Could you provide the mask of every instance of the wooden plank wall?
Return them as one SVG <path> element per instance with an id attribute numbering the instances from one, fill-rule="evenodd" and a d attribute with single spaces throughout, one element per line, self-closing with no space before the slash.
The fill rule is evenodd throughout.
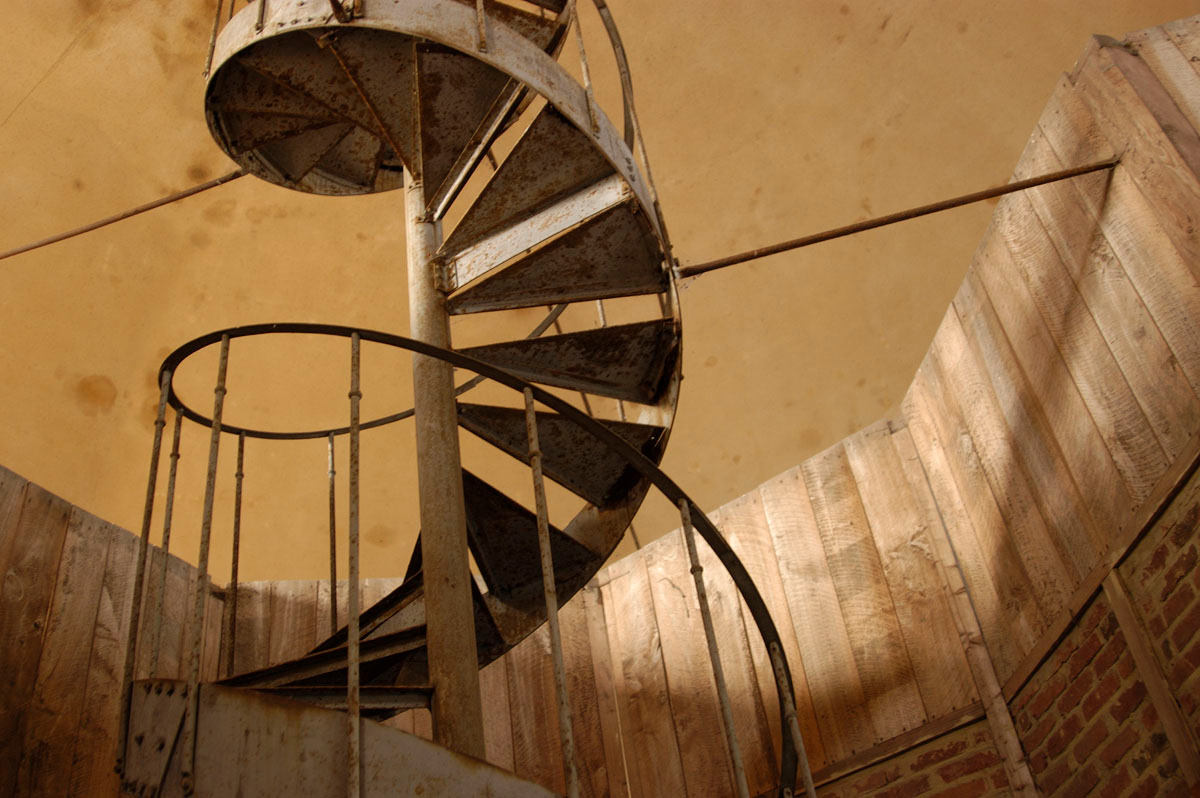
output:
<path id="1" fill-rule="evenodd" d="M 0 796 L 116 796 L 119 782 L 114 771 L 120 686 L 128 636 L 137 547 L 137 537 L 74 506 L 0 466 L 0 638 L 0 754 Z M 169 558 L 159 673 L 165 676 L 182 676 L 189 643 L 182 620 L 186 597 L 197 572 L 173 556 Z M 210 590 L 203 678 L 216 677 L 222 599 Z M 148 676 L 152 622 L 144 614 L 135 675 Z M 152 549 L 147 586 L 148 595 L 153 596 L 163 560 L 160 550 Z"/>
<path id="2" fill-rule="evenodd" d="M 1004 197 L 903 404 L 904 413 L 962 570 L 998 676 L 1010 698 L 1127 546 L 1174 472 L 1196 457 L 1200 420 L 1200 138 L 1197 134 L 1200 87 L 1200 17 L 1131 35 L 1125 44 L 1097 36 L 1071 74 L 1061 78 L 1020 159 L 1014 178 L 1023 178 L 1120 155 L 1116 169 Z"/>

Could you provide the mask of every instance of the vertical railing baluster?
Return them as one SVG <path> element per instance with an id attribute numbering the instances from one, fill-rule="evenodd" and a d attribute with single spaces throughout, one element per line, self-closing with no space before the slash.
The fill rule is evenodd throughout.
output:
<path id="1" fill-rule="evenodd" d="M 477 26 L 478 48 L 479 52 L 487 52 L 488 48 L 487 27 L 487 18 L 484 0 L 476 0 L 476 20 Z"/>
<path id="2" fill-rule="evenodd" d="M 158 588 L 155 594 L 154 615 L 154 631 L 152 637 L 150 668 L 150 676 L 157 676 L 160 653 L 163 616 L 162 615 L 169 562 L 170 540 L 173 518 L 173 509 L 178 461 L 180 457 L 181 430 L 183 417 L 181 412 L 176 411 L 175 418 L 167 488 L 165 500 L 162 540 L 162 567 L 159 574 Z"/>
<path id="3" fill-rule="evenodd" d="M 801 768 L 803 780 L 808 798 L 816 798 L 816 793 L 802 735 L 799 726 L 797 713 L 793 697 L 787 689 L 780 690 L 784 711 L 784 720 Z M 786 671 L 784 655 L 778 643 L 772 641 L 769 645 L 769 652 L 777 686 L 790 685 L 790 680 Z"/>
<path id="4" fill-rule="evenodd" d="M 237 621 L 240 551 L 240 540 L 245 433 L 241 432 L 238 438 L 237 465 L 235 475 L 235 490 L 231 563 L 231 578 L 227 594 L 228 618 L 228 627 L 225 670 L 226 676 L 231 676 L 234 672 L 237 635 Z"/>
<path id="5" fill-rule="evenodd" d="M 196 580 L 193 592 L 193 606 L 190 624 L 191 644 L 185 714 L 182 731 L 182 754 L 181 778 L 184 795 L 191 795 L 194 790 L 194 771 L 199 683 L 205 628 L 209 554 L 222 417 L 229 349 L 229 334 L 222 335 L 214 402 L 209 453 Z"/>
<path id="6" fill-rule="evenodd" d="M 570 0 L 571 13 L 570 17 L 574 22 L 575 35 L 579 57 L 591 130 L 593 134 L 598 134 L 600 128 L 594 91 L 585 49 L 577 0 Z"/>
<path id="7" fill-rule="evenodd" d="M 351 335 L 351 362 L 349 470 L 349 534 L 348 561 L 349 565 L 347 706 L 349 743 L 348 778 L 348 798 L 358 798 L 361 794 L 360 773 L 361 741 L 360 736 L 359 675 L 359 516 L 360 398 L 360 340 L 358 332 Z"/>
<path id="8" fill-rule="evenodd" d="M 700 564 L 695 543 L 690 504 L 687 499 L 680 499 L 678 505 L 680 511 L 683 531 L 695 584 L 700 611 L 719 699 L 725 733 L 733 766 L 736 790 L 739 798 L 748 798 L 749 792 L 733 720 L 732 711 L 720 658 L 703 576 L 703 568 Z"/>
<path id="9" fill-rule="evenodd" d="M 203 76 L 207 77 L 211 71 L 218 34 L 221 26 L 221 15 L 223 3 L 222 0 L 217 0 L 216 4 L 215 15 L 211 32 Z"/>
<path id="10" fill-rule="evenodd" d="M 264 26 L 265 11 L 267 0 L 258 0 L 257 19 L 256 18 L 255 30 L 261 32 Z"/>
<path id="11" fill-rule="evenodd" d="M 336 634 L 338 627 L 336 532 L 337 527 L 336 508 L 335 433 L 331 432 L 328 438 L 328 496 L 329 518 L 330 576 L 330 634 Z"/>
<path id="12" fill-rule="evenodd" d="M 140 538 L 137 553 L 133 591 L 123 672 L 121 705 L 119 722 L 117 771 L 123 773 L 132 686 L 139 633 L 145 566 L 148 552 L 149 536 L 155 497 L 163 429 L 165 425 L 165 412 L 172 375 L 169 370 L 164 370 L 160 379 L 160 395 L 154 425 L 154 432 Z"/>
<path id="13" fill-rule="evenodd" d="M 548 512 L 542 468 L 540 446 L 532 392 L 527 387 L 524 391 L 527 433 L 529 445 L 529 461 L 533 478 L 537 516 L 538 536 L 544 593 L 554 666 L 561 742 L 568 798 L 577 798 L 579 794 L 579 779 L 575 762 L 573 734 L 558 614 L 558 601 L 549 532 Z"/>

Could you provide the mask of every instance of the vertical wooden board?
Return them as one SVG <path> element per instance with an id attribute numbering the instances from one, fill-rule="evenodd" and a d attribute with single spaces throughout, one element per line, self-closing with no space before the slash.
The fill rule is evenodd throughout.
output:
<path id="1" fill-rule="evenodd" d="M 994 219 L 1029 294 L 1062 356 L 1096 424 L 1112 448 L 1117 461 L 1131 464 L 1130 480 L 1136 498 L 1144 497 L 1169 462 L 1159 437 L 1160 431 L 1151 425 L 1130 384 L 1100 331 L 1084 300 L 1063 265 L 1060 257 L 1026 199 L 1019 195 L 1012 195 L 998 205 Z"/>
<path id="2" fill-rule="evenodd" d="M 117 754 L 117 732 L 125 655 L 130 623 L 130 614 L 138 540 L 125 530 L 114 529 L 106 560 L 103 565 L 103 579 L 96 611 L 86 689 L 71 766 L 71 796 L 117 795 L 119 781 L 114 771 Z"/>
<path id="3" fill-rule="evenodd" d="M 241 673 L 268 666 L 270 623 L 270 582 L 243 582 L 237 586 L 236 633 L 234 640 L 234 652 L 233 673 Z"/>
<path id="4" fill-rule="evenodd" d="M 65 795 L 69 792 L 71 758 L 85 696 L 95 620 L 104 574 L 103 567 L 112 537 L 111 526 L 76 507 L 69 521 L 52 602 L 50 606 L 42 653 L 32 699 L 28 712 L 23 753 L 16 794 L 34 796 Z"/>
<path id="5" fill-rule="evenodd" d="M 544 625 L 508 652 L 509 696 L 511 706 L 514 770 L 517 775 L 560 793 L 566 791 L 556 702 L 548 626 Z"/>
<path id="6" fill-rule="evenodd" d="M 38 672 L 49 608 L 52 600 L 71 507 L 64 501 L 30 482 L 26 488 L 19 512 L 10 513 L 10 527 L 15 522 L 15 530 L 3 538 L 9 538 L 0 585 L 0 628 L 4 635 L 4 645 L 0 647 L 0 753 L 0 794 L 10 794 L 16 785 L 31 700 Z"/>
<path id="7" fill-rule="evenodd" d="M 1181 54 L 1194 70 L 1200 73 L 1200 16 L 1193 16 L 1164 23 L 1160 28 L 1168 39 L 1179 49 Z M 1185 85 L 1184 81 L 1180 79 L 1180 85 Z"/>
<path id="8" fill-rule="evenodd" d="M 193 568 L 174 556 L 165 555 L 158 547 L 150 546 L 147 551 L 145 580 L 143 588 L 134 674 L 137 680 L 159 675 L 168 678 L 186 678 L 187 662 L 184 633 L 191 611 L 190 590 Z M 164 566 L 167 570 L 163 591 L 161 616 L 154 614 L 154 603 L 161 581 Z M 159 634 L 159 655 L 156 673 L 151 672 L 155 634 Z M 128 533 L 133 558 L 137 558 L 138 538 Z"/>
<path id="9" fill-rule="evenodd" d="M 1096 481 L 1081 483 L 1073 472 L 1034 389 L 1027 380 L 987 297 L 983 295 L 974 275 L 969 273 L 955 297 L 953 308 L 975 361 L 986 376 L 998 407 L 1019 446 L 1019 453 L 1029 476 L 1029 486 L 1045 518 L 1061 541 L 1067 557 L 1078 574 L 1089 573 L 1107 549 L 1108 532 L 1099 530 L 1096 518 L 1108 519 L 1126 506 L 1116 503 L 1126 494 L 1119 474 L 1108 456 L 1095 458 L 1092 469 L 1080 472 Z"/>
<path id="10" fill-rule="evenodd" d="M 947 314 L 931 349 L 927 364 L 942 389 L 941 400 L 948 417 L 961 426 L 969 437 L 974 455 L 988 483 L 1003 520 L 1002 530 L 1017 558 L 1012 567 L 1023 572 L 1032 587 L 1043 617 L 1050 618 L 1066 606 L 1073 589 L 1082 577 L 1061 549 L 1063 542 L 1056 531 L 1048 527 L 1034 498 L 1021 453 L 1021 442 L 1007 426 L 990 386 L 969 349 L 957 316 L 952 308 Z"/>
<path id="11" fill-rule="evenodd" d="M 598 711 L 606 772 L 608 776 L 608 794 L 614 796 L 629 796 L 629 787 L 625 764 L 625 758 L 611 652 L 602 592 L 595 580 L 581 591 L 588 626 L 593 676 L 596 686 Z"/>
<path id="12" fill-rule="evenodd" d="M 599 712 L 597 688 L 593 675 L 591 646 L 587 617 L 582 594 L 577 594 L 559 612 L 561 636 L 574 742 L 576 767 L 580 782 L 580 795 L 594 797 L 610 795 Z"/>
<path id="13" fill-rule="evenodd" d="M 775 758 L 762 694 L 759 690 L 749 645 L 749 633 L 742 619 L 740 594 L 733 580 L 713 551 L 702 541 L 696 540 L 712 613 L 713 623 L 728 689 L 748 784 L 751 794 L 757 795 L 779 783 L 779 767 Z M 719 530 L 723 530 L 730 522 L 728 507 L 721 507 L 713 520 Z"/>
<path id="14" fill-rule="evenodd" d="M 222 656 L 222 638 L 224 611 L 224 600 L 211 582 L 206 580 L 206 597 L 205 638 L 201 661 L 201 681 L 214 681 L 220 678 L 224 663 Z"/>
<path id="15" fill-rule="evenodd" d="M 1195 392 L 1176 362 L 1154 320 L 1095 220 L 1071 187 L 1060 183 L 1048 185 L 1019 198 L 1053 243 L 1106 343 L 1169 460 L 1181 452 L 1200 423 L 1200 407 Z M 1039 129 L 1033 135 L 1038 157 L 1027 166 L 1032 170 L 1063 168 Z"/>
<path id="16" fill-rule="evenodd" d="M 597 573 L 596 581 L 604 611 L 605 632 L 612 665 L 614 702 L 617 714 L 617 727 L 620 734 L 621 754 L 627 786 L 627 794 L 631 796 L 642 796 L 641 762 L 637 750 L 634 746 L 632 713 L 628 697 L 631 689 L 625 678 L 621 645 L 615 616 L 616 606 L 612 586 L 613 581 L 628 578 L 629 562 L 631 558 L 627 557 Z"/>
<path id="17" fill-rule="evenodd" d="M 725 508 L 725 534 L 766 603 L 779 635 L 792 678 L 797 716 L 811 770 L 817 770 L 829 763 L 821 738 L 804 665 L 780 572 L 779 559 L 774 546 L 760 491 L 757 490 L 727 504 Z M 782 738 L 784 733 L 772 663 L 746 602 L 742 600 L 741 607 L 760 693 L 764 704 L 776 756 L 781 756 Z"/>
<path id="18" fill-rule="evenodd" d="M 1107 176 L 1091 176 L 1070 181 L 1059 188 L 1058 194 L 1068 193 L 1076 199 L 1099 228 L 1105 241 L 1152 317 L 1173 355 L 1172 365 L 1178 367 L 1186 376 L 1193 389 L 1200 387 L 1200 289 L 1195 272 L 1182 259 L 1161 228 L 1160 221 L 1133 181 L 1129 170 L 1118 168 Z M 1035 134 L 1045 137 L 1059 163 L 1073 163 L 1099 159 L 1113 149 L 1101 135 L 1091 114 L 1064 78 L 1058 85 Z"/>
<path id="19" fill-rule="evenodd" d="M 330 611 L 331 593 L 329 580 L 316 580 L 316 614 L 317 622 L 314 632 L 314 636 L 310 641 L 310 650 L 336 632 L 340 626 L 338 619 L 331 616 Z"/>
<path id="20" fill-rule="evenodd" d="M 627 572 L 609 582 L 611 602 L 606 600 L 606 613 L 614 635 L 610 644 L 623 676 L 623 701 L 627 714 L 621 721 L 625 732 L 627 763 L 630 767 L 631 793 L 636 796 L 685 795 L 686 789 L 680 751 L 671 711 L 658 626 L 655 617 L 646 565 L 643 555 L 635 554 L 626 558 Z"/>
<path id="21" fill-rule="evenodd" d="M 1200 263 L 1200 186 L 1193 166 L 1176 147 L 1181 144 L 1194 155 L 1196 133 L 1153 76 L 1136 87 L 1129 81 L 1131 66 L 1134 73 L 1149 70 L 1133 56 L 1120 49 L 1100 45 L 1094 41 L 1077 68 L 1073 81 L 1079 97 L 1091 112 L 1106 137 L 1121 151 L 1122 163 L 1118 169 L 1127 169 L 1162 221 L 1164 231 L 1187 263 Z M 1173 119 L 1172 133 L 1187 138 L 1173 140 L 1166 133 L 1156 114 Z"/>
<path id="22" fill-rule="evenodd" d="M 5 573 L 15 542 L 16 521 L 23 502 L 28 481 L 11 471 L 0 466 L 0 573 Z"/>
<path id="23" fill-rule="evenodd" d="M 318 625 L 316 582 L 309 580 L 290 580 L 271 582 L 268 642 L 268 660 L 270 664 L 285 662 L 302 656 L 312 648 Z"/>
<path id="24" fill-rule="evenodd" d="M 674 722 L 688 796 L 732 794 L 733 785 L 729 751 L 722 731 L 721 712 L 689 560 L 681 531 L 676 530 L 646 545 L 640 553 L 645 562 L 649 588 L 646 603 L 652 604 L 670 699 L 668 705 Z M 723 650 L 722 659 L 728 671 L 728 652 Z M 719 639 L 724 650 L 726 640 Z"/>
<path id="25" fill-rule="evenodd" d="M 414 733 L 414 722 L 415 710 L 407 710 L 396 715 L 384 722 L 384 725 L 406 732 L 410 734 Z M 511 770 L 511 767 L 507 769 Z"/>
<path id="26" fill-rule="evenodd" d="M 883 421 L 845 440 L 847 458 L 855 477 L 863 506 L 896 607 L 897 615 L 928 719 L 941 718 L 978 700 L 963 650 L 945 644 L 959 634 L 944 593 L 931 540 L 891 440 L 890 422 Z"/>
<path id="27" fill-rule="evenodd" d="M 513 740 L 512 736 L 511 713 L 508 691 L 508 679 L 507 656 L 502 656 L 480 670 L 480 686 L 483 711 L 486 760 L 510 773 L 514 768 Z M 408 726 L 411 731 L 411 718 Z"/>
<path id="28" fill-rule="evenodd" d="M 417 736 L 427 740 L 433 740 L 432 716 L 430 710 L 426 709 L 416 709 L 412 711 L 413 713 L 413 726 L 412 733 Z"/>
<path id="29" fill-rule="evenodd" d="M 898 621 L 894 604 L 859 497 L 857 487 L 842 445 L 838 444 L 805 462 L 802 467 L 817 525 L 858 669 L 877 742 L 890 739 L 925 722 L 927 717 Z"/>
<path id="30" fill-rule="evenodd" d="M 946 421 L 946 411 L 940 400 L 940 385 L 926 359 L 916 376 L 904 403 L 905 415 L 931 483 L 932 489 L 974 601 L 998 671 L 1012 673 L 1045 626 L 1039 608 L 1005 532 L 1003 521 L 965 430 Z"/>
<path id="31" fill-rule="evenodd" d="M 985 236 L 975 257 L 968 279 L 973 275 L 991 305 L 1029 383 L 1033 388 L 1059 441 L 1062 450 L 1081 485 L 1093 484 L 1086 478 L 1093 472 L 1102 476 L 1108 467 L 1103 458 L 1109 458 L 1120 475 L 1124 492 L 1130 498 L 1122 506 L 1127 509 L 1135 494 L 1146 490 L 1146 480 L 1119 442 L 1112 440 L 1111 431 L 1099 427 L 1065 361 L 1036 307 L 1000 234 L 993 225 Z M 1118 518 L 1128 510 L 1118 509 Z"/>
<path id="32" fill-rule="evenodd" d="M 779 558 L 780 573 L 796 638 L 801 654 L 822 742 L 828 763 L 837 762 L 871 746 L 875 740 L 867 705 L 854 656 L 800 467 L 796 467 L 759 486 L 770 533 Z"/>

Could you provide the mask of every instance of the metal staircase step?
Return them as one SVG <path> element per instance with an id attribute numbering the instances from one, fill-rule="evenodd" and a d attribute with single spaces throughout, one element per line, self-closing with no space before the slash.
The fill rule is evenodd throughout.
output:
<path id="1" fill-rule="evenodd" d="M 554 413 L 537 412 L 538 435 L 543 455 L 542 467 L 546 476 L 595 505 L 603 507 L 623 496 L 638 479 L 637 472 L 622 459 L 573 422 Z M 463 427 L 523 462 L 528 460 L 528 443 L 524 410 L 459 403 L 459 423 Z M 651 456 L 664 431 L 656 426 L 610 421 L 600 422 L 638 449 Z"/>
<path id="2" fill-rule="evenodd" d="M 276 168 L 290 181 L 299 182 L 313 170 L 325 155 L 335 148 L 355 128 L 350 122 L 341 122 L 310 131 L 288 138 L 264 144 L 257 148 L 259 154 Z"/>
<path id="3" fill-rule="evenodd" d="M 421 173 L 429 195 L 434 195 L 450 175 L 461 153 L 469 147 L 476 132 L 509 82 L 508 75 L 455 50 L 430 43 L 422 43 L 417 46 L 417 81 L 418 85 L 421 152 Z"/>
<path id="4" fill-rule="evenodd" d="M 369 132 L 386 142 L 389 158 L 392 150 L 399 150 L 394 154 L 414 172 L 419 172 L 417 128 L 418 123 L 414 110 L 413 96 L 416 90 L 416 45 L 411 37 L 371 29 L 352 29 L 343 31 L 326 43 L 356 92 L 360 90 L 365 97 L 371 117 Z"/>
<path id="5" fill-rule="evenodd" d="M 384 720 L 404 710 L 429 707 L 432 690 L 429 686 L 360 685 L 360 711 L 363 716 L 377 720 Z M 277 697 L 344 711 L 347 707 L 347 692 L 345 687 L 335 686 L 318 686 L 300 687 L 291 686 L 266 688 L 259 690 Z"/>
<path id="6" fill-rule="evenodd" d="M 391 154 L 391 149 L 378 138 L 368 131 L 355 127 L 331 149 L 322 156 L 316 168 L 323 174 L 333 179 L 340 179 L 357 185 L 376 185 L 379 181 L 379 165 L 385 156 Z M 392 172 L 384 172 L 383 179 L 402 182 L 402 173 Z"/>
<path id="7" fill-rule="evenodd" d="M 611 174 L 615 171 L 589 138 L 548 103 L 534 120 L 489 182 L 441 247 L 441 253 L 455 253 L 496 231 L 527 218 L 556 200 L 573 193 Z"/>
<path id="8" fill-rule="evenodd" d="M 329 50 L 319 46 L 316 39 L 307 32 L 300 31 L 264 39 L 234 57 L 237 63 L 313 100 L 333 112 L 338 116 L 373 132 L 378 126 L 350 79 Z M 216 88 L 214 84 L 210 102 L 233 102 L 224 98 L 224 94 L 212 96 Z"/>
<path id="9" fill-rule="evenodd" d="M 235 111 L 222 113 L 221 121 L 228 137 L 230 148 L 235 154 L 245 153 L 270 143 L 288 139 L 315 130 L 344 123 L 331 115 L 325 118 L 267 113 L 258 113 Z"/>
<path id="10" fill-rule="evenodd" d="M 304 93 L 295 90 L 235 60 L 229 63 L 215 78 L 211 92 L 210 107 L 224 113 L 235 112 L 279 114 L 336 120 L 341 117 L 335 111 Z"/>
<path id="11" fill-rule="evenodd" d="M 655 293 L 667 290 L 668 276 L 662 267 L 661 251 L 648 225 L 632 200 L 628 200 L 568 232 L 514 264 L 449 299 L 448 308 L 451 315 L 527 307 L 556 303 Z"/>
<path id="12" fill-rule="evenodd" d="M 560 335 L 466 348 L 462 353 L 494 365 L 528 381 L 652 405 L 668 381 L 678 344 L 673 320 L 661 319 Z"/>
<path id="13" fill-rule="evenodd" d="M 509 27 L 544 50 L 550 46 L 559 23 L 554 16 L 541 16 L 495 0 L 485 0 L 485 9 L 487 16 Z M 462 4 L 476 7 L 475 0 L 459 0 Z M 561 11 L 561 8 L 552 10 Z"/>
<path id="14" fill-rule="evenodd" d="M 490 593 L 502 599 L 509 599 L 518 593 L 542 590 L 542 579 L 536 515 L 480 478 L 464 470 L 463 483 L 466 502 L 468 543 Z M 550 532 L 552 558 L 557 579 L 564 579 L 582 569 L 594 571 L 599 557 L 552 526 Z"/>

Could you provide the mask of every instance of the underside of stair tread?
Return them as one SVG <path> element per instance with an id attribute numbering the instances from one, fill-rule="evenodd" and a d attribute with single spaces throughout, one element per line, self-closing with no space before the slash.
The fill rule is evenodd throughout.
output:
<path id="1" fill-rule="evenodd" d="M 542 578 L 536 514 L 469 472 L 463 471 L 464 496 L 466 500 L 468 544 L 490 592 L 502 598 L 510 597 L 519 591 L 542 587 Z M 585 568 L 595 569 L 599 564 L 597 556 L 552 526 L 550 530 L 551 550 L 555 573 L 558 578 Z"/>
<path id="2" fill-rule="evenodd" d="M 667 290 L 668 277 L 662 266 L 662 255 L 651 230 L 634 202 L 627 201 L 596 216 L 508 267 L 453 296 L 448 303 L 450 314 L 458 314 L 528 307 L 548 304 L 656 293 Z"/>
<path id="3" fill-rule="evenodd" d="M 463 349 L 462 353 L 503 369 L 531 382 L 576 390 L 646 404 L 653 404 L 662 392 L 670 375 L 677 349 L 677 338 L 674 319 L 660 319 L 650 321 Z"/>
<path id="4" fill-rule="evenodd" d="M 448 177 L 461 152 L 468 147 L 477 130 L 509 82 L 508 76 L 482 62 L 449 48 L 423 42 L 418 47 L 418 73 L 422 174 L 427 190 L 432 194 Z"/>
<path id="5" fill-rule="evenodd" d="M 614 169 L 585 134 L 579 130 L 551 105 L 547 103 L 440 248 L 443 253 L 454 253 L 498 230 L 521 221 L 557 200 L 612 174 Z"/>
<path id="6" fill-rule="evenodd" d="M 542 467 L 546 476 L 595 505 L 603 507 L 620 498 L 638 479 L 638 474 L 626 461 L 572 421 L 554 413 L 537 412 L 538 437 L 543 456 Z M 528 442 L 524 410 L 459 403 L 459 424 L 524 463 L 528 458 Z M 655 460 L 655 448 L 664 431 L 661 427 L 622 422 L 600 421 L 607 427 L 640 451 Z"/>
<path id="7" fill-rule="evenodd" d="M 325 155 L 335 148 L 355 128 L 349 122 L 342 122 L 315 129 L 287 139 L 276 141 L 260 146 L 256 149 L 283 173 L 287 179 L 293 182 L 299 182 L 313 170 Z"/>

